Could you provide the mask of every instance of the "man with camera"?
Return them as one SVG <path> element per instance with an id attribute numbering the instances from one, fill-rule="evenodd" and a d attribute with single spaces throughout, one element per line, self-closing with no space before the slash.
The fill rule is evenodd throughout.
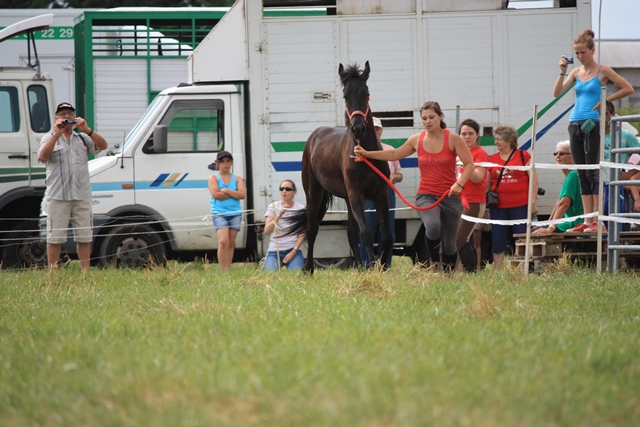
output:
<path id="1" fill-rule="evenodd" d="M 50 268 L 55 267 L 59 260 L 62 244 L 67 241 L 67 232 L 70 220 L 74 231 L 74 238 L 76 242 L 78 255 L 83 272 L 89 268 L 92 236 L 92 202 L 89 171 L 88 170 L 88 156 L 108 147 L 107 141 L 94 130 L 89 127 L 83 118 L 75 116 L 75 109 L 71 104 L 64 102 L 56 106 L 56 121 L 52 133 L 44 136 L 41 141 L 38 156 L 40 161 L 46 163 L 46 179 L 47 245 L 48 264 Z"/>

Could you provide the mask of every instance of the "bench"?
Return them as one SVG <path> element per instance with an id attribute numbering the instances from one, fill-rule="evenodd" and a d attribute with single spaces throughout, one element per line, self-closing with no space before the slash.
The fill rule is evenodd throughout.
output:
<path id="1" fill-rule="evenodd" d="M 580 233 L 553 233 L 546 235 L 531 235 L 529 245 L 529 254 L 535 271 L 546 265 L 552 264 L 561 258 L 566 257 L 572 260 L 580 260 L 595 265 L 597 258 L 597 235 Z M 515 234 L 515 251 L 511 260 L 519 264 L 525 261 L 526 249 L 526 234 Z M 640 245 L 640 232 L 636 231 L 620 232 L 620 244 L 627 244 Z M 619 251 L 620 257 L 625 259 L 628 266 L 635 268 L 640 260 L 640 251 Z M 602 260 L 606 265 L 607 251 L 607 233 L 603 233 L 602 250 Z"/>

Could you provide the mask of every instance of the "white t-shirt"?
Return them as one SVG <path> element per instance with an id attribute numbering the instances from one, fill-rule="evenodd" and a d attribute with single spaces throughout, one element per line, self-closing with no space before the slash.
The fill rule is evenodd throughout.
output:
<path id="1" fill-rule="evenodd" d="M 291 225 L 289 217 L 298 211 L 305 208 L 305 206 L 295 201 L 293 203 L 293 207 L 285 211 L 284 215 L 279 219 L 273 232 L 270 236 L 270 241 L 268 251 L 271 252 L 293 249 L 295 246 L 299 235 L 292 234 L 283 236 Z M 280 213 L 283 210 L 281 201 L 277 201 L 270 204 L 264 216 L 276 218 Z"/>

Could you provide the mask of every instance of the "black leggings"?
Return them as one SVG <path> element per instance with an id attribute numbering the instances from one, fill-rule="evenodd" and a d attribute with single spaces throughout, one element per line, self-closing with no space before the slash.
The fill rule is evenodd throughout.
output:
<path id="1" fill-rule="evenodd" d="M 581 165 L 588 164 L 598 164 L 600 159 L 599 153 L 600 143 L 600 130 L 599 121 L 594 121 L 595 127 L 587 135 L 580 129 L 584 121 L 577 121 L 571 122 L 568 128 L 570 137 L 570 147 L 572 156 L 575 164 Z M 598 195 L 599 186 L 599 170 L 579 170 L 577 171 L 582 195 Z"/>

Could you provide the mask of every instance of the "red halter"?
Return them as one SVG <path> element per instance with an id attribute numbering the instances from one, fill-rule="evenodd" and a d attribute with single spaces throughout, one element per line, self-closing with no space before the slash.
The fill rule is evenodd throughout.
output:
<path id="1" fill-rule="evenodd" d="M 348 117 L 351 123 L 352 123 L 353 119 L 354 116 L 359 115 L 363 116 L 364 120 L 366 125 L 367 121 L 367 116 L 370 111 L 370 107 L 368 103 L 367 106 L 365 113 L 359 110 L 356 110 L 352 112 L 349 111 L 348 107 L 344 106 Z"/>

